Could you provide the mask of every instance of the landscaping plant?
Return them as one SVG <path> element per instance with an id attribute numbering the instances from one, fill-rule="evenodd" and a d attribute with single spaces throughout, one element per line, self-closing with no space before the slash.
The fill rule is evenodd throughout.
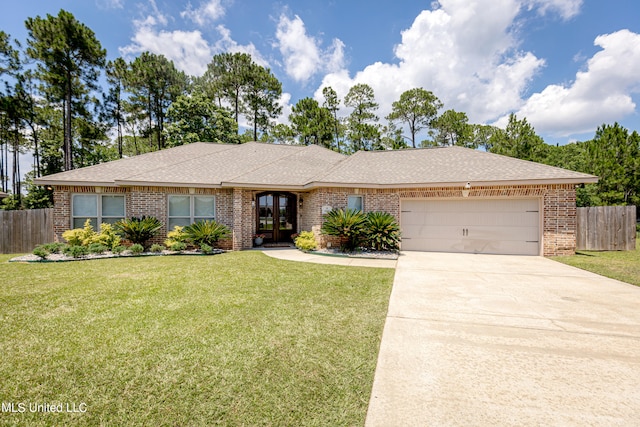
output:
<path id="1" fill-rule="evenodd" d="M 324 216 L 324 222 L 320 231 L 324 234 L 340 237 L 340 247 L 342 251 L 353 251 L 360 243 L 363 239 L 367 221 L 366 216 L 361 210 L 347 209 L 334 209 Z"/>
<path id="2" fill-rule="evenodd" d="M 131 252 L 131 253 L 136 255 L 141 253 L 144 252 L 144 246 L 138 243 L 135 243 L 129 247 L 129 249 Z"/>
<path id="3" fill-rule="evenodd" d="M 170 248 L 176 243 L 184 243 L 186 249 L 186 245 L 188 238 L 184 231 L 184 226 L 174 226 L 174 230 L 167 232 L 167 238 L 164 242 L 166 247 Z"/>
<path id="4" fill-rule="evenodd" d="M 153 253 L 161 253 L 164 249 L 164 247 L 162 245 L 158 244 L 153 244 L 152 246 L 151 244 L 150 251 Z"/>
<path id="5" fill-rule="evenodd" d="M 297 249 L 304 251 L 309 251 L 317 249 L 317 244 L 314 233 L 310 231 L 303 231 L 295 238 L 294 242 Z"/>
<path id="6" fill-rule="evenodd" d="M 400 243 L 400 228 L 394 216 L 386 212 L 369 212 L 366 217 L 366 224 L 365 228 L 366 232 L 367 245 L 373 249 L 379 251 L 398 251 Z"/>
<path id="7" fill-rule="evenodd" d="M 134 244 L 139 244 L 145 247 L 147 241 L 156 235 L 162 227 L 162 223 L 157 218 L 150 216 L 144 216 L 140 217 L 134 217 L 116 222 L 115 227 L 118 232 Z"/>
<path id="8" fill-rule="evenodd" d="M 193 223 L 182 230 L 189 240 L 195 245 L 199 247 L 203 244 L 206 244 L 212 247 L 215 247 L 218 241 L 227 237 L 230 235 L 230 231 L 228 227 L 213 220 L 204 220 Z"/>

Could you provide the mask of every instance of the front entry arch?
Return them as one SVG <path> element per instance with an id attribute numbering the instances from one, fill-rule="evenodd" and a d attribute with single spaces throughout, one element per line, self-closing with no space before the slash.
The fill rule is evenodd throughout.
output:
<path id="1" fill-rule="evenodd" d="M 256 214 L 257 222 L 256 226 L 257 234 L 263 234 L 265 243 L 292 242 L 291 236 L 296 232 L 297 226 L 297 199 L 296 195 L 286 192 L 264 192 L 256 195 Z"/>

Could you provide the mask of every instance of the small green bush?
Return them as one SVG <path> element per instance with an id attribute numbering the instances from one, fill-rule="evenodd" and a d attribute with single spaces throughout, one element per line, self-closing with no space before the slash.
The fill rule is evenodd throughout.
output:
<path id="1" fill-rule="evenodd" d="M 114 226 L 119 233 L 134 244 L 139 244 L 144 247 L 149 239 L 156 235 L 162 227 L 162 223 L 157 218 L 149 216 L 143 216 L 139 218 L 135 217 L 118 221 Z"/>
<path id="2" fill-rule="evenodd" d="M 195 245 L 199 247 L 203 244 L 206 244 L 212 247 L 215 247 L 218 241 L 229 236 L 230 232 L 228 227 L 213 220 L 205 220 L 196 222 L 184 228 L 183 230 L 189 240 Z"/>
<path id="3" fill-rule="evenodd" d="M 205 254 L 210 254 L 213 252 L 213 248 L 209 245 L 205 243 L 202 243 L 200 246 L 201 251 Z"/>
<path id="4" fill-rule="evenodd" d="M 49 243 L 42 245 L 41 246 L 49 252 L 49 253 L 54 254 L 62 253 L 63 250 L 66 245 L 62 243 L 58 242 L 52 242 L 54 243 Z"/>
<path id="5" fill-rule="evenodd" d="M 170 250 L 178 252 L 185 250 L 186 250 L 187 246 L 187 244 L 183 242 L 175 242 L 170 247 L 169 246 Z"/>
<path id="6" fill-rule="evenodd" d="M 101 243 L 95 242 L 89 245 L 87 249 L 89 253 L 94 254 L 102 254 L 108 250 L 109 248 Z"/>
<path id="7" fill-rule="evenodd" d="M 106 247 L 110 250 L 119 245 L 121 241 L 121 237 L 116 233 L 116 231 L 112 225 L 108 223 L 101 223 L 99 232 L 93 235 L 92 239 L 92 243 L 98 243 Z"/>
<path id="8" fill-rule="evenodd" d="M 317 244 L 314 233 L 310 231 L 302 231 L 295 239 L 294 243 L 297 249 L 304 251 L 309 251 L 317 249 Z"/>
<path id="9" fill-rule="evenodd" d="M 127 249 L 126 246 L 122 245 L 119 245 L 111 249 L 114 254 L 120 254 L 125 250 Z"/>
<path id="10" fill-rule="evenodd" d="M 62 236 L 65 241 L 71 246 L 87 246 L 92 243 L 96 233 L 93 228 L 89 219 L 86 219 L 85 223 L 83 228 L 78 228 L 65 231 Z"/>
<path id="11" fill-rule="evenodd" d="M 150 251 L 154 253 L 160 253 L 164 250 L 164 246 L 163 246 L 159 244 L 154 244 L 150 246 Z"/>
<path id="12" fill-rule="evenodd" d="M 46 245 L 38 245 L 33 249 L 32 253 L 37 256 L 41 259 L 46 259 L 46 258 L 50 253 L 48 249 L 47 250 Z"/>
<path id="13" fill-rule="evenodd" d="M 184 226 L 175 226 L 173 230 L 167 233 L 167 238 L 164 242 L 165 246 L 170 248 L 175 243 L 187 243 L 188 238 L 184 230 Z"/>
<path id="14" fill-rule="evenodd" d="M 143 245 L 136 243 L 132 245 L 129 248 L 132 254 L 141 254 L 144 250 L 144 249 Z"/>
<path id="15" fill-rule="evenodd" d="M 84 256 L 87 255 L 88 251 L 87 252 L 87 247 L 78 245 L 68 245 L 64 250 L 64 254 L 68 256 L 70 256 L 74 258 L 79 258 Z"/>

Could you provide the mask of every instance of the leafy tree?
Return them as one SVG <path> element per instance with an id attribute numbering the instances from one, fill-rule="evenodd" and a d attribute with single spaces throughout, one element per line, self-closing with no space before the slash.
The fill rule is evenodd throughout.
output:
<path id="1" fill-rule="evenodd" d="M 200 141 L 209 142 L 238 143 L 237 124 L 231 115 L 230 111 L 211 102 L 203 92 L 197 92 L 190 95 L 181 95 L 168 109 L 167 115 L 171 123 L 165 128 L 169 146 L 176 146 Z"/>
<path id="2" fill-rule="evenodd" d="M 115 125 L 117 134 L 116 136 L 118 155 L 119 159 L 123 157 L 123 131 L 125 120 L 125 115 L 124 94 L 129 71 L 129 66 L 123 58 L 118 58 L 114 60 L 107 62 L 106 69 L 106 75 L 109 86 L 108 93 L 103 96 L 104 105 L 102 118 L 109 123 Z"/>
<path id="3" fill-rule="evenodd" d="M 444 105 L 433 93 L 422 88 L 414 88 L 401 94 L 400 99 L 392 103 L 392 112 L 386 117 L 390 121 L 401 121 L 408 125 L 411 136 L 412 147 L 416 149 L 416 143 L 415 139 L 417 132 L 430 126 L 432 121 L 436 117 L 438 110 Z"/>
<path id="4" fill-rule="evenodd" d="M 266 135 L 266 142 L 292 145 L 297 143 L 295 134 L 291 126 L 284 124 L 280 123 L 275 125 L 271 130 L 270 134 Z"/>
<path id="5" fill-rule="evenodd" d="M 471 124 L 472 143 L 473 147 L 477 148 L 482 147 L 487 151 L 491 151 L 492 145 L 492 136 L 497 132 L 498 128 L 489 125 Z"/>
<path id="6" fill-rule="evenodd" d="M 375 113 L 379 105 L 375 100 L 373 88 L 366 84 L 356 84 L 350 89 L 345 98 L 344 102 L 346 106 L 353 109 L 347 121 L 347 134 L 352 144 L 351 149 L 353 153 L 360 150 L 370 150 L 373 146 L 375 142 L 379 140 L 380 134 L 377 122 L 378 118 Z"/>
<path id="7" fill-rule="evenodd" d="M 27 54 L 38 62 L 37 70 L 39 78 L 48 85 L 47 96 L 52 100 L 62 102 L 64 109 L 64 141 L 63 146 L 65 171 L 73 168 L 72 120 L 76 110 L 81 107 L 73 101 L 79 99 L 86 89 L 95 89 L 100 68 L 103 67 L 106 54 L 92 30 L 75 19 L 71 13 L 61 10 L 57 17 L 48 14 L 46 18 L 28 18 L 25 24 L 28 31 L 28 45 Z"/>
<path id="8" fill-rule="evenodd" d="M 431 125 L 433 129 L 432 134 L 435 144 L 442 146 L 448 146 L 457 145 L 472 148 L 478 148 L 474 145 L 473 136 L 473 130 L 472 126 L 468 124 L 468 118 L 465 112 L 457 112 L 451 109 L 446 111 L 438 117 L 432 120 Z"/>
<path id="9" fill-rule="evenodd" d="M 402 135 L 402 129 L 397 128 L 393 122 L 389 122 L 388 125 L 382 128 L 381 135 L 382 135 L 379 144 L 374 149 L 387 150 L 393 150 L 404 149 L 408 148 L 408 146 L 405 139 Z"/>
<path id="10" fill-rule="evenodd" d="M 271 127 L 271 120 L 277 118 L 280 114 L 283 108 L 279 105 L 278 101 L 282 93 L 282 83 L 266 68 L 253 63 L 250 67 L 250 71 L 244 96 L 243 111 L 249 123 L 253 125 L 253 140 L 258 141 L 258 129 L 264 133 Z"/>
<path id="11" fill-rule="evenodd" d="M 613 125 L 602 125 L 596 131 L 594 139 L 586 143 L 586 153 L 590 166 L 590 172 L 600 177 L 599 183 L 595 184 L 597 190 L 597 194 L 602 204 L 609 205 L 619 205 L 640 204 L 640 135 L 635 131 L 629 134 L 628 130 L 617 123 Z"/>
<path id="12" fill-rule="evenodd" d="M 513 112 L 509 117 L 509 121 L 505 130 L 498 129 L 490 138 L 491 152 L 525 160 L 536 161 L 544 157 L 545 144 L 541 137 L 536 134 L 534 128 L 527 122 L 526 118 L 519 121 Z"/>
<path id="13" fill-rule="evenodd" d="M 302 144 L 307 145 L 314 144 L 330 148 L 333 137 L 333 119 L 329 110 L 320 106 L 316 100 L 307 97 L 300 100 L 292 107 L 292 112 L 289 117 L 294 134 L 298 136 Z"/>
<path id="14" fill-rule="evenodd" d="M 337 152 L 342 152 L 340 144 L 341 134 L 341 124 L 337 114 L 339 108 L 340 102 L 336 92 L 332 87 L 328 86 L 323 88 L 322 92 L 325 99 L 323 103 L 323 107 L 327 109 L 330 113 L 332 117 L 332 126 L 334 134 L 334 140 Z"/>
<path id="15" fill-rule="evenodd" d="M 158 55 L 147 52 L 143 52 L 139 57 L 135 58 L 131 65 L 131 70 L 128 74 L 127 88 L 132 94 L 130 101 L 135 106 L 138 113 L 142 112 L 148 123 L 146 130 L 150 148 L 153 144 L 154 136 L 158 151 L 165 147 L 165 137 L 164 130 L 167 109 L 174 100 L 185 91 L 188 81 L 187 76 L 182 72 L 176 69 L 174 63 L 162 55 Z"/>
<path id="16" fill-rule="evenodd" d="M 253 61 L 250 55 L 245 53 L 221 53 L 213 56 L 212 62 L 208 65 L 207 70 L 200 81 L 200 84 L 204 86 L 205 91 L 210 97 L 215 95 L 218 99 L 219 103 L 223 100 L 229 103 L 234 114 L 234 118 L 238 123 L 240 111 L 242 110 L 243 95 L 245 92 L 253 70 Z"/>

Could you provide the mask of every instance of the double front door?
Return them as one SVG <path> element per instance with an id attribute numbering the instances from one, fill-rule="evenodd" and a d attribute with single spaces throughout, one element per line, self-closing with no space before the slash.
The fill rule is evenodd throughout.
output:
<path id="1" fill-rule="evenodd" d="M 259 193 L 256 197 L 257 234 L 263 234 L 265 243 L 280 242 L 291 242 L 291 235 L 296 231 L 296 220 L 297 216 L 296 203 L 297 199 L 295 195 L 287 192 L 267 192 L 263 193 Z"/>

